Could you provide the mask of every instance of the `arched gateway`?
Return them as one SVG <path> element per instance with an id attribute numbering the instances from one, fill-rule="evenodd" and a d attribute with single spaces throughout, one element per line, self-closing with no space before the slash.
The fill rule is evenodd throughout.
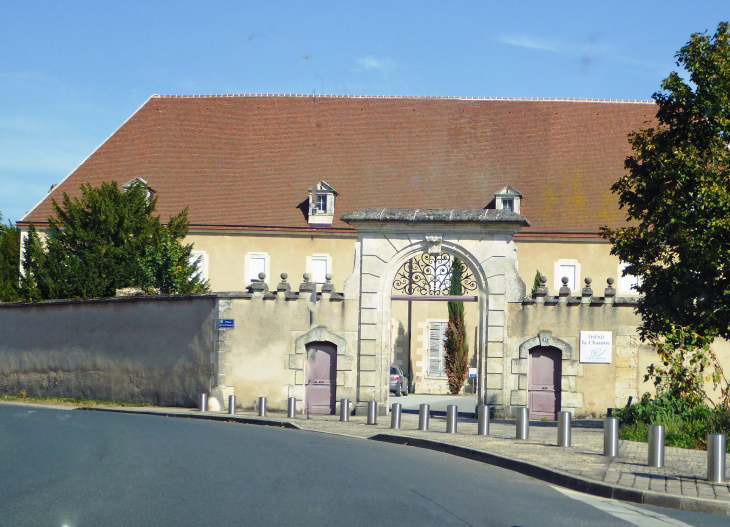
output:
<path id="1" fill-rule="evenodd" d="M 357 402 L 360 406 L 373 399 L 379 403 L 382 413 L 386 413 L 389 394 L 388 377 L 390 362 L 391 322 L 391 290 L 398 271 L 407 260 L 424 253 L 438 255 L 445 253 L 459 258 L 473 273 L 479 305 L 478 341 L 473 346 L 478 366 L 478 402 L 499 405 L 503 404 L 502 377 L 502 361 L 489 361 L 490 357 L 502 357 L 508 317 L 507 302 L 521 299 L 524 294 L 524 285 L 517 275 L 517 263 L 513 235 L 530 223 L 520 214 L 504 210 L 441 210 L 365 209 L 346 214 L 341 218 L 358 230 L 354 270 L 346 285 L 346 295 L 351 298 L 356 294 L 359 298 Z"/>

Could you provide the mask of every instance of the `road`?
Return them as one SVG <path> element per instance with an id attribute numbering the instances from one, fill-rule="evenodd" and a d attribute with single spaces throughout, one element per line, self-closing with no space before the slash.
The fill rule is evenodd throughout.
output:
<path id="1" fill-rule="evenodd" d="M 269 427 L 209 421 L 8 405 L 0 405 L 0 526 L 187 526 L 284 525 L 531 526 L 727 526 L 726 517 L 629 505 L 564 492 L 520 474 L 439 453 L 347 437 Z"/>

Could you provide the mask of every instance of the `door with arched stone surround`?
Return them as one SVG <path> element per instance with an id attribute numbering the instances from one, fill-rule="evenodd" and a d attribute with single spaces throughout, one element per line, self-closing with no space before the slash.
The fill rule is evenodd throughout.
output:
<path id="1" fill-rule="evenodd" d="M 329 342 L 312 342 L 306 345 L 307 360 L 306 367 L 306 403 L 308 412 L 314 414 L 334 414 L 336 401 L 336 374 L 337 368 L 336 364 L 337 358 L 336 346 Z"/>
<path id="2" fill-rule="evenodd" d="M 561 363 L 562 359 L 561 350 L 552 346 L 538 346 L 529 350 L 528 383 L 528 405 L 530 417 L 534 419 L 542 419 L 555 420 L 561 407 L 560 396 Z"/>

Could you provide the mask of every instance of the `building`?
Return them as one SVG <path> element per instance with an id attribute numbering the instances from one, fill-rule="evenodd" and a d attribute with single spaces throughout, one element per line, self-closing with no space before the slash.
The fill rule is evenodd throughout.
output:
<path id="1" fill-rule="evenodd" d="M 386 368 L 393 361 L 409 373 L 416 392 L 445 393 L 442 337 L 447 316 L 445 303 L 435 299 L 449 289 L 438 277 L 460 256 L 474 277 L 466 317 L 479 381 L 468 389 L 478 389 L 483 400 L 506 408 L 530 404 L 539 361 L 549 361 L 557 409 L 601 413 L 639 394 L 644 363 L 635 331 L 639 321 L 633 312 L 635 278 L 622 275 L 622 266 L 598 233 L 601 226 L 619 227 L 625 218 L 609 188 L 623 173 L 623 161 L 631 151 L 626 136 L 654 121 L 654 102 L 633 101 L 478 99 L 415 97 L 243 96 L 153 96 L 17 224 L 25 231 L 31 222 L 42 230 L 51 211 L 51 199 L 78 195 L 80 184 L 115 180 L 122 185 L 138 178 L 154 190 L 163 219 L 189 206 L 190 235 L 202 273 L 216 292 L 245 291 L 265 298 L 286 273 L 307 288 L 344 293 L 343 302 L 360 302 L 344 332 L 357 335 L 346 346 L 357 364 L 342 385 L 360 382 L 354 400 L 387 399 Z M 579 361 L 579 332 L 592 330 L 612 332 L 611 365 Z M 376 256 L 418 245 L 406 260 L 398 256 L 398 269 L 387 267 L 390 283 L 368 283 L 364 249 L 371 242 Z M 492 285 L 486 267 L 470 260 L 481 249 L 509 261 Z M 365 311 L 363 292 L 372 285 L 384 296 L 373 307 L 379 318 L 371 330 Z M 363 359 L 367 331 L 373 331 L 373 364 Z M 537 270 L 549 279 L 535 297 L 530 294 Z M 414 265 L 430 278 L 414 293 Z M 531 348 L 548 347 L 561 358 L 545 358 Z M 468 238 L 472 250 L 454 249 Z"/>

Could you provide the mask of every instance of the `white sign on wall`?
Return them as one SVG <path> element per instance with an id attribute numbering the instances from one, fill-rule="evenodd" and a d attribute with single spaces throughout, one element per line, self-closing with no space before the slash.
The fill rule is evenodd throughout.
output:
<path id="1" fill-rule="evenodd" d="M 611 364 L 612 354 L 612 331 L 580 331 L 580 363 L 587 363 Z"/>

